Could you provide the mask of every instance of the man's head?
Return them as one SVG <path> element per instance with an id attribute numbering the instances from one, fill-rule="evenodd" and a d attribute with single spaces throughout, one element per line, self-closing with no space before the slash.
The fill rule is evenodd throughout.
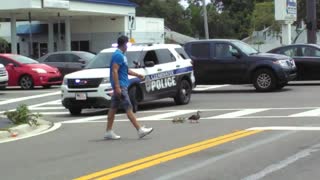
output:
<path id="1" fill-rule="evenodd" d="M 127 50 L 127 44 L 129 40 L 127 36 L 122 35 L 122 36 L 119 37 L 117 41 L 118 47 L 118 48 L 124 52 L 128 51 Z"/>

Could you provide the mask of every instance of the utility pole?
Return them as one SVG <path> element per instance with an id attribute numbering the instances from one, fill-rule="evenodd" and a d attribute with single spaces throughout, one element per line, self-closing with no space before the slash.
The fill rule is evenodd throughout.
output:
<path id="1" fill-rule="evenodd" d="M 316 34 L 317 26 L 316 7 L 316 0 L 306 0 L 307 12 L 307 31 L 308 29 L 307 36 L 307 42 L 310 43 L 317 43 L 317 38 Z"/>
<path id="2" fill-rule="evenodd" d="M 206 4 L 205 0 L 202 0 L 203 9 L 204 23 L 205 35 L 205 39 L 209 39 L 209 35 L 208 24 L 207 13 Z"/>

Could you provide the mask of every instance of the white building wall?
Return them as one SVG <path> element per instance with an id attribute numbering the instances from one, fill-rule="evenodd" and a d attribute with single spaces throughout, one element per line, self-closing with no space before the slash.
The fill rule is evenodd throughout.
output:
<path id="1" fill-rule="evenodd" d="M 130 36 L 130 32 L 128 29 L 128 24 L 127 17 L 87 17 L 82 19 L 76 18 L 71 18 L 71 41 L 89 41 L 90 46 L 90 50 L 97 53 L 106 48 L 110 48 L 113 43 L 116 43 L 118 37 L 122 35 Z M 136 29 L 132 31 L 132 36 L 136 43 L 164 43 L 164 20 L 160 18 L 156 18 L 136 17 Z M 20 45 L 20 54 L 28 56 L 29 50 L 29 37 L 28 35 L 18 38 L 18 41 Z M 0 30 L 2 38 L 3 37 L 10 42 L 10 23 L 0 23 L 1 25 Z M 48 34 L 43 34 L 41 35 L 33 35 L 32 42 L 44 43 L 48 42 Z M 17 26 L 24 24 L 29 24 L 25 21 L 23 22 L 17 22 Z M 57 43 L 57 35 L 55 33 L 54 39 Z M 64 46 L 64 41 L 63 39 L 61 45 Z M 39 23 L 41 22 L 33 22 L 33 24 Z M 62 37 L 64 37 L 64 33 L 62 33 Z M 40 23 L 46 23 L 45 21 Z M 62 46 L 61 49 L 65 49 Z"/>
<path id="2" fill-rule="evenodd" d="M 164 43 L 164 19 L 160 18 L 137 17 L 136 17 L 136 29 L 132 31 L 132 38 L 134 38 L 136 43 Z M 126 18 L 125 28 L 126 30 L 126 35 L 130 35 L 129 25 L 128 18 Z"/>

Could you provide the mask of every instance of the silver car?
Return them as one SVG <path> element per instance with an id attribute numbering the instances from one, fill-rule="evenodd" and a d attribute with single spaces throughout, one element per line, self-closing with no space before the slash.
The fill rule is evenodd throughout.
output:
<path id="1" fill-rule="evenodd" d="M 57 67 L 63 76 L 70 73 L 83 69 L 93 58 L 95 55 L 89 52 L 81 51 L 61 51 L 57 52 L 49 53 L 39 58 L 38 61 L 41 63 L 47 64 L 51 66 Z"/>

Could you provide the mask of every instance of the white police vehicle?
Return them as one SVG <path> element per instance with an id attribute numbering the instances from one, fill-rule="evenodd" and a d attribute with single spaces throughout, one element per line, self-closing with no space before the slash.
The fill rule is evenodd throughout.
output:
<path id="1" fill-rule="evenodd" d="M 191 60 L 180 45 L 172 44 L 153 44 L 151 45 L 135 45 L 129 46 L 126 54 L 128 61 L 128 65 L 130 69 L 137 73 L 145 75 L 145 78 L 142 82 L 138 77 L 129 76 L 130 85 L 128 89 L 134 112 L 138 110 L 138 103 L 171 97 L 174 98 L 175 103 L 179 105 L 189 103 L 191 96 L 191 92 L 195 85 L 195 80 Z M 62 95 L 62 104 L 69 110 L 72 115 L 76 115 L 81 114 L 82 109 L 89 108 L 109 108 L 111 97 L 113 93 L 109 78 L 110 72 L 109 67 L 112 55 L 116 48 L 110 48 L 101 51 L 83 70 L 72 73 L 65 76 L 61 87 Z"/>
<path id="2" fill-rule="evenodd" d="M 2 64 L 0 64 L 0 89 L 5 89 L 8 84 L 8 82 L 9 78 L 8 73 L 4 65 Z"/>

